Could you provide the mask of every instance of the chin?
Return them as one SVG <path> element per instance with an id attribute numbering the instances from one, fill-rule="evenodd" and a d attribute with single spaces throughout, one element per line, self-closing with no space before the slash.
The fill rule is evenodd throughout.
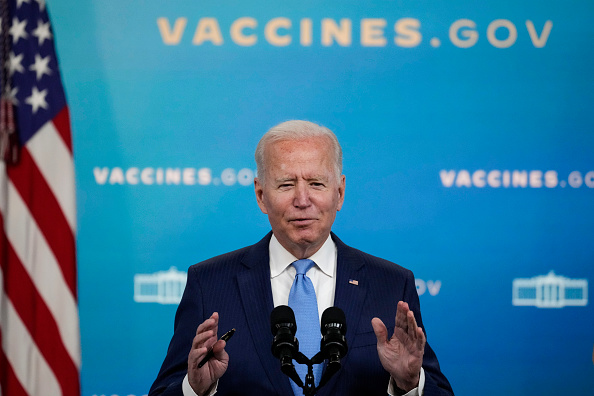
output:
<path id="1" fill-rule="evenodd" d="M 291 238 L 291 240 L 297 245 L 303 247 L 308 247 L 315 244 L 320 241 L 320 239 L 319 234 L 314 235 L 313 233 L 300 233 Z"/>

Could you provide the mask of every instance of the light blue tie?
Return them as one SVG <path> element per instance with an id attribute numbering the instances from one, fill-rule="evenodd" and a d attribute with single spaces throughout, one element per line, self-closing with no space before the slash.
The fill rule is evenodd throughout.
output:
<path id="1" fill-rule="evenodd" d="M 312 260 L 306 259 L 301 259 L 292 263 L 296 270 L 296 275 L 289 296 L 289 306 L 294 310 L 297 326 L 296 336 L 299 342 L 299 350 L 310 359 L 319 351 L 321 336 L 318 311 L 317 300 L 314 287 L 310 278 L 306 274 L 315 264 Z M 318 385 L 321 377 L 323 366 L 321 363 L 313 366 L 313 372 L 316 386 Z M 305 376 L 307 373 L 307 365 L 303 364 L 296 364 L 296 370 L 305 385 Z M 296 396 L 303 396 L 303 391 L 292 381 L 290 381 L 291 385 Z"/>

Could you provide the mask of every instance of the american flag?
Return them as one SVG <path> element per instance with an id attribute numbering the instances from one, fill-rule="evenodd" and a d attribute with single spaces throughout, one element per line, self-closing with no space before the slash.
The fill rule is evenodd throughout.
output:
<path id="1" fill-rule="evenodd" d="M 0 395 L 80 395 L 79 371 L 81 360 L 76 278 L 75 241 L 76 223 L 73 154 L 68 110 L 61 82 L 45 0 L 0 0 L 2 73 L 1 84 L 2 100 L 0 126 L 0 146 L 2 157 L 0 164 L 0 323 L 1 352 L 0 357 Z"/>

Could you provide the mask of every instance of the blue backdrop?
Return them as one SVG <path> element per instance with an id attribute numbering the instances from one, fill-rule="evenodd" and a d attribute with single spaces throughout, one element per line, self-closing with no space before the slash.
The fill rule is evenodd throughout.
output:
<path id="1" fill-rule="evenodd" d="M 307 119 L 330 127 L 342 141 L 347 184 L 345 204 L 333 229 L 348 244 L 414 270 L 429 339 L 457 395 L 584 394 L 594 389 L 594 313 L 588 297 L 588 282 L 594 279 L 594 51 L 594 4 L 590 1 L 408 1 L 402 0 L 344 1 L 181 1 L 51 0 L 49 6 L 73 125 L 77 191 L 79 292 L 83 360 L 82 395 L 145 395 L 157 373 L 172 332 L 178 290 L 188 265 L 258 241 L 270 228 L 255 202 L 252 183 L 255 166 L 253 153 L 259 137 L 271 126 L 289 119 Z"/>

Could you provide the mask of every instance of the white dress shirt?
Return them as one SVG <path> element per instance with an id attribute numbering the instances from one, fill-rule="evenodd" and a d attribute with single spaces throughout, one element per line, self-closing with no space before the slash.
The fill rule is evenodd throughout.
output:
<path id="1" fill-rule="evenodd" d="M 322 246 L 322 247 L 308 259 L 312 260 L 315 264 L 306 274 L 312 281 L 316 294 L 319 318 L 321 319 L 322 313 L 328 308 L 333 306 L 334 300 L 336 278 L 337 254 L 336 247 L 330 236 Z M 269 245 L 269 250 L 272 294 L 274 306 L 284 305 L 288 305 L 289 294 L 296 275 L 296 270 L 292 263 L 298 259 L 286 250 L 273 235 Z"/>
<path id="2" fill-rule="evenodd" d="M 329 235 L 328 238 L 319 250 L 309 257 L 315 264 L 306 274 L 312 281 L 316 294 L 318 306 L 318 312 L 320 320 L 323 312 L 334 304 L 334 299 L 336 283 L 337 255 L 336 246 Z M 291 288 L 295 277 L 296 271 L 292 263 L 298 259 L 285 249 L 273 234 L 270 241 L 269 250 L 271 281 L 271 286 L 274 306 L 287 305 Z M 419 386 L 403 396 L 416 396 L 423 395 L 423 391 L 425 379 L 424 371 L 421 367 Z M 181 386 L 184 396 L 197 396 L 189 384 L 187 373 Z M 396 395 L 394 380 L 390 379 L 387 392 L 391 396 Z M 216 386 L 205 396 L 213 396 L 216 392 Z"/>

